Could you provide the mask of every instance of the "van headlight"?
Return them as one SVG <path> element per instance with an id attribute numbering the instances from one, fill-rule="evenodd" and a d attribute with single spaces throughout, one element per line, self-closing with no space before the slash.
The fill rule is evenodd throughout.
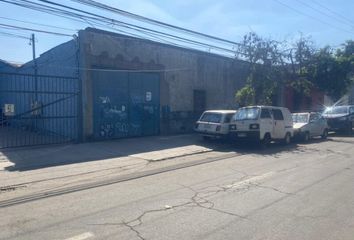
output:
<path id="1" fill-rule="evenodd" d="M 237 128 L 235 124 L 231 124 L 233 125 L 229 125 L 229 130 L 236 130 Z"/>
<path id="2" fill-rule="evenodd" d="M 341 121 L 345 121 L 349 118 L 345 117 L 341 117 L 337 120 Z"/>
<path id="3" fill-rule="evenodd" d="M 250 124 L 249 129 L 254 130 L 259 129 L 259 124 Z"/>

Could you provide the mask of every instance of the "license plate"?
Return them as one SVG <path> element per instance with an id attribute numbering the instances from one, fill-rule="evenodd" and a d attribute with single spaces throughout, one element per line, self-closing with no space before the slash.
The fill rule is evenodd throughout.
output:
<path id="1" fill-rule="evenodd" d="M 211 127 L 212 126 L 208 124 L 204 124 L 204 129 L 210 129 Z"/>
<path id="2" fill-rule="evenodd" d="M 236 136 L 241 137 L 246 137 L 248 135 L 245 133 L 238 133 L 238 135 Z"/>

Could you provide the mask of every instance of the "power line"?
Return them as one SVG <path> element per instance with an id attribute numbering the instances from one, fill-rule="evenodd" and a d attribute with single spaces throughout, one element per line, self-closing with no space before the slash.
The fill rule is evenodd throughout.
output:
<path id="1" fill-rule="evenodd" d="M 89 19 L 95 21 L 104 22 L 111 25 L 113 24 L 122 27 L 135 31 L 139 31 L 150 32 L 153 34 L 171 38 L 175 40 L 183 42 L 187 42 L 193 45 L 197 45 L 219 50 L 223 51 L 232 52 L 234 55 L 236 51 L 205 43 L 189 39 L 166 33 L 139 26 L 108 18 L 104 16 L 92 13 L 75 8 L 60 4 L 56 3 L 50 1 L 40 0 L 39 1 L 49 4 L 68 9 L 85 14 L 85 15 L 56 8 L 41 4 L 30 2 L 26 0 L 18 1 L 14 3 L 7 0 L 0 0 L 1 1 L 17 5 L 23 7 L 32 9 L 48 13 L 54 13 L 66 16 L 82 19 Z M 28 3 L 23 5 L 23 2 Z"/>
<path id="2" fill-rule="evenodd" d="M 160 34 L 177 39 L 179 40 L 193 42 L 191 43 L 198 44 L 202 44 L 208 47 L 216 48 L 225 50 L 225 49 L 212 45 L 189 39 L 188 39 L 171 34 L 143 27 L 132 24 L 130 24 L 120 21 L 113 19 L 108 18 L 97 14 L 92 13 L 82 10 L 64 5 L 56 3 L 46 0 L 37 0 L 43 2 L 57 6 L 70 9 L 79 12 L 96 17 L 102 18 L 103 19 L 107 21 L 108 19 L 108 23 L 117 23 L 122 24 L 126 27 L 129 28 L 140 29 L 146 31 L 152 32 L 156 34 Z M 229 49 L 226 51 L 229 51 L 236 52 Z"/>
<path id="3" fill-rule="evenodd" d="M 76 8 L 53 2 L 46 0 L 37 0 L 46 4 L 36 3 L 32 1 L 24 0 L 0 0 L 0 2 L 5 2 L 11 4 L 38 11 L 66 18 L 73 20 L 87 23 L 91 25 L 94 23 L 100 25 L 107 24 L 103 27 L 108 28 L 114 26 L 121 28 L 125 28 L 130 31 L 134 31 L 148 36 L 156 39 L 166 42 L 165 38 L 186 44 L 199 47 L 208 48 L 209 52 L 212 50 L 216 50 L 218 55 L 223 55 L 222 52 L 226 52 L 233 55 L 235 58 L 235 54 L 239 54 L 243 56 L 247 56 L 248 54 L 244 52 L 240 52 L 236 50 L 223 47 L 199 41 L 178 36 L 168 33 L 128 23 L 114 19 L 109 18 L 98 14 L 86 11 Z M 170 45 L 172 44 L 176 46 L 183 47 L 178 44 L 168 41 Z M 238 43 L 241 47 L 245 45 Z M 140 34 L 139 38 L 143 38 Z M 186 49 L 188 47 L 182 46 Z M 119 30 L 117 30 L 123 32 L 125 31 Z"/>
<path id="4" fill-rule="evenodd" d="M 166 23 L 149 18 L 136 14 L 116 8 L 107 5 L 91 0 L 71 0 L 71 1 L 87 5 L 88 6 L 94 7 L 108 11 L 138 20 L 152 24 L 169 28 L 182 31 L 183 32 L 191 34 L 195 36 L 200 36 L 211 39 L 219 41 L 224 43 L 228 43 L 234 45 L 241 45 L 240 43 L 217 37 L 206 34 L 192 30 L 184 28 L 174 25 Z"/>
<path id="5" fill-rule="evenodd" d="M 7 29 L 18 30 L 22 30 L 36 32 L 44 33 L 49 34 L 60 36 L 67 36 L 72 37 L 73 35 L 66 34 L 62 33 L 48 31 L 37 29 L 31 28 L 27 28 L 13 25 L 3 24 L 0 23 L 0 27 L 6 28 Z"/>
<path id="6" fill-rule="evenodd" d="M 316 8 L 305 2 L 301 0 L 295 0 L 298 2 L 305 6 L 306 6 L 311 9 L 325 16 L 331 18 L 329 19 L 333 19 L 333 16 L 330 15 L 323 11 Z M 334 19 L 336 19 L 338 21 L 347 25 L 348 23 L 340 18 L 339 18 L 335 16 L 334 15 Z M 349 26 L 352 27 L 353 27 L 353 25 Z"/>
<path id="7" fill-rule="evenodd" d="M 19 38 L 23 39 L 30 40 L 30 38 L 22 35 L 11 33 L 0 31 L 0 35 L 8 37 L 12 37 Z"/>
<path id="8" fill-rule="evenodd" d="M 193 71 L 196 69 L 188 68 L 179 68 L 161 69 L 154 69 L 156 70 L 148 69 L 131 70 L 123 69 L 111 69 L 93 68 L 75 67 L 66 66 L 50 65 L 49 65 L 45 63 L 41 63 L 37 65 L 44 65 L 48 67 L 60 68 L 63 69 L 82 70 L 92 71 L 111 72 L 169 72 L 188 71 Z"/>
<path id="9" fill-rule="evenodd" d="M 326 25 L 336 29 L 339 30 L 344 31 L 348 33 L 353 34 L 354 32 L 350 31 L 349 31 L 345 29 L 340 28 L 327 22 L 322 20 L 322 19 L 317 18 L 303 12 L 284 3 L 279 0 L 273 0 L 276 2 L 285 7 L 290 9 L 299 14 L 313 19 L 322 23 Z"/>
<path id="10" fill-rule="evenodd" d="M 41 26 L 53 28 L 60 29 L 60 30 L 75 31 L 75 32 L 79 30 L 77 30 L 66 28 L 61 27 L 45 24 L 37 23 L 29 21 L 27 21 L 11 18 L 6 17 L 2 17 L 0 16 L 1 20 L 2 19 L 13 21 L 24 23 L 36 25 Z"/>
<path id="11" fill-rule="evenodd" d="M 329 8 L 315 0 L 312 0 L 312 2 L 327 10 L 327 11 L 332 13 L 332 14 L 337 16 L 343 19 L 349 23 L 352 24 L 354 24 L 354 21 L 349 19 L 345 16 Z"/>
<path id="12" fill-rule="evenodd" d="M 132 36 L 144 39 L 152 40 L 156 40 L 157 39 L 161 41 L 167 42 L 170 44 L 174 44 L 174 43 L 152 36 L 152 38 L 145 38 L 140 35 L 138 35 L 121 30 L 119 30 L 110 26 L 105 25 L 101 23 L 92 23 L 91 21 L 84 19 L 81 16 L 77 18 L 79 19 L 69 17 L 69 19 L 89 24 L 90 26 L 95 27 L 95 25 L 99 25 L 104 28 L 109 28 L 115 31 L 118 31 L 123 33 L 129 36 Z M 17 5 L 18 6 L 29 8 L 29 9 L 43 12 L 56 15 L 60 17 L 66 17 L 66 16 L 62 14 L 58 14 L 58 12 L 47 12 L 50 10 L 54 10 L 46 8 L 46 6 L 42 5 L 35 7 L 27 4 L 27 5 L 19 3 L 15 3 L 11 2 L 13 4 Z M 21 22 L 34 24 L 38 25 L 51 27 L 55 27 L 55 26 L 43 24 L 34 23 L 34 22 L 23 21 L 15 19 L 10 18 L 0 17 L 0 18 Z M 76 31 L 74 30 L 65 28 L 57 27 L 55 28 Z M 10 3 L 10 2 L 6 1 L 2 2 Z M 145 33 L 141 32 L 141 33 L 146 34 L 148 33 Z M 151 34 L 148 35 L 151 37 Z M 67 14 L 69 13 L 64 13 Z"/>

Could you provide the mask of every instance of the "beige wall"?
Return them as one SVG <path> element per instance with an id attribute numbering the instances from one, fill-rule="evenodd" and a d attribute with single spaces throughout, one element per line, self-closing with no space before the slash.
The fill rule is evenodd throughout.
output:
<path id="1" fill-rule="evenodd" d="M 80 62 L 82 69 L 98 67 L 101 68 L 135 70 L 141 70 L 141 69 L 154 71 L 159 70 L 161 78 L 160 87 L 160 102 L 161 106 L 168 106 L 171 112 L 193 112 L 193 90 L 205 90 L 206 94 L 206 109 L 235 109 L 234 95 L 236 91 L 244 85 L 248 69 L 246 63 L 228 58 L 193 50 L 189 50 L 150 41 L 138 39 L 97 30 L 87 29 L 79 33 L 82 62 Z M 92 99 L 91 78 L 90 71 L 82 70 L 83 90 L 84 118 L 87 118 L 85 132 L 90 133 L 92 126 L 92 122 L 88 119 L 92 117 Z M 181 126 L 171 126 L 177 130 Z"/>

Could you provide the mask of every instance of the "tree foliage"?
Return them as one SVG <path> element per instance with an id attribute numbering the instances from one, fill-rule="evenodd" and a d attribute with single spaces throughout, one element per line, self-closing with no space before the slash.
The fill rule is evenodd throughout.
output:
<path id="1" fill-rule="evenodd" d="M 266 39 L 259 36 L 255 33 L 252 32 L 244 36 L 243 41 L 238 48 L 239 55 L 250 63 L 249 73 L 246 86 L 238 91 L 236 94 L 236 100 L 241 106 L 247 103 L 258 104 L 272 104 L 275 100 L 277 91 L 278 83 L 275 79 L 278 79 L 278 75 L 280 74 L 279 68 L 276 67 L 282 64 L 280 57 L 281 55 L 278 49 L 278 43 L 270 39 Z"/>
<path id="2" fill-rule="evenodd" d="M 252 32 L 245 35 L 237 50 L 239 58 L 243 59 L 249 63 L 249 73 L 245 87 L 236 92 L 235 97 L 236 101 L 239 105 L 268 104 L 276 104 L 277 97 L 278 92 L 285 86 L 292 88 L 296 98 L 305 98 L 310 96 L 312 88 L 318 89 L 336 100 L 345 94 L 353 84 L 354 68 L 354 41 L 347 41 L 342 48 L 336 51 L 329 47 L 317 48 L 311 38 L 302 35 L 292 43 L 280 42 L 270 39 L 264 38 Z"/>
<path id="3" fill-rule="evenodd" d="M 352 62 L 351 63 L 350 57 L 341 56 L 340 54 L 334 54 L 333 50 L 329 47 L 324 47 L 314 54 L 313 58 L 313 62 L 308 67 L 308 74 L 315 86 L 316 86 L 335 100 L 337 100 L 347 93 L 349 88 L 352 84 L 351 69 L 350 70 Z"/>

